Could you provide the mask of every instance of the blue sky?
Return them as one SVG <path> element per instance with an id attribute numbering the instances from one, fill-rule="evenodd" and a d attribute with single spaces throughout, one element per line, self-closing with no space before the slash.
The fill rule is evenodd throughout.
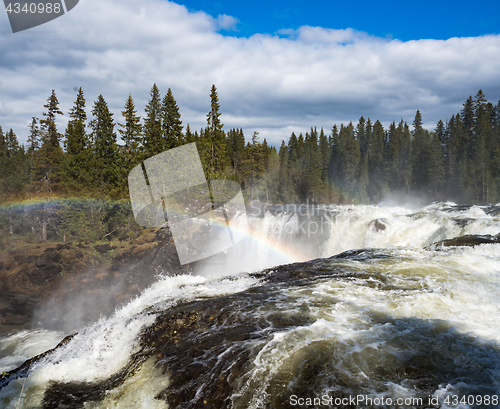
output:
<path id="1" fill-rule="evenodd" d="M 271 144 L 278 145 L 293 133 L 304 133 L 315 126 L 329 132 L 333 125 L 356 123 L 362 115 L 386 126 L 402 119 L 411 124 L 418 108 L 427 129 L 433 130 L 438 120 L 445 120 L 460 111 L 465 100 L 481 88 L 490 102 L 497 103 L 500 98 L 500 1 L 476 2 L 346 2 L 267 1 L 257 0 L 251 2 L 186 0 L 181 3 L 164 0 L 82 0 L 72 11 L 44 25 L 15 34 L 10 32 L 7 14 L 0 12 L 0 125 L 5 130 L 12 128 L 22 142 L 26 141 L 31 117 L 42 118 L 43 107 L 54 88 L 65 116 L 58 119 L 59 129 L 64 132 L 70 109 L 76 98 L 76 90 L 81 86 L 85 94 L 89 119 L 93 104 L 101 93 L 114 114 L 115 122 L 122 123 L 121 112 L 130 93 L 142 118 L 154 82 L 163 96 L 170 87 L 179 106 L 183 124 L 197 131 L 206 125 L 206 114 L 210 108 L 210 88 L 213 83 L 217 86 L 225 130 L 242 127 L 247 139 L 256 131 Z"/>
<path id="2" fill-rule="evenodd" d="M 239 20 L 237 32 L 223 32 L 221 33 L 248 37 L 257 33 L 266 33 L 273 34 L 284 28 L 296 29 L 304 25 L 335 29 L 352 28 L 359 31 L 363 31 L 375 36 L 394 38 L 404 41 L 423 39 L 439 39 L 444 40 L 454 37 L 473 37 L 486 34 L 498 34 L 500 30 L 500 1 L 400 1 L 335 1 L 279 0 L 227 1 L 185 0 L 178 2 L 191 10 L 201 10 L 215 17 L 221 14 L 231 15 Z"/>

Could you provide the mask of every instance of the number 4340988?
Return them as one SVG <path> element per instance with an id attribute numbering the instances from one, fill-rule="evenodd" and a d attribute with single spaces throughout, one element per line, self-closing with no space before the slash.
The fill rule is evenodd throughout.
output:
<path id="1" fill-rule="evenodd" d="M 33 14 L 38 13 L 45 13 L 52 14 L 50 13 L 59 14 L 61 11 L 61 3 L 25 3 L 22 5 L 19 3 L 9 3 L 6 8 L 7 13 L 13 13 L 17 14 L 22 13 L 29 13 Z"/>

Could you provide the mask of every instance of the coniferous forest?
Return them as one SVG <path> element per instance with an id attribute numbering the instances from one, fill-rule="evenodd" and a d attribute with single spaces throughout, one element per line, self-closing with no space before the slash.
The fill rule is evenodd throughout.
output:
<path id="1" fill-rule="evenodd" d="M 466 100 L 461 111 L 447 119 L 438 121 L 433 131 L 424 130 L 421 114 L 417 110 L 412 125 L 403 121 L 393 122 L 385 129 L 380 121 L 361 116 L 357 123 L 334 125 L 331 130 L 312 128 L 305 135 L 292 133 L 278 148 L 271 146 L 254 131 L 247 143 L 242 129 L 223 130 L 221 110 L 216 87 L 211 88 L 206 127 L 195 131 L 183 125 L 179 108 L 170 88 L 163 97 L 155 83 L 150 92 L 150 98 L 141 116 L 130 94 L 126 99 L 120 118 L 114 118 L 102 94 L 89 108 L 83 90 L 79 88 L 65 131 L 58 128 L 58 119 L 62 114 L 55 91 L 48 97 L 41 118 L 32 117 L 27 146 L 20 145 L 13 130 L 4 131 L 0 128 L 0 201 L 4 203 L 22 200 L 72 197 L 128 199 L 127 177 L 130 170 L 145 159 L 163 151 L 195 141 L 208 179 L 228 179 L 240 182 L 246 199 L 274 203 L 376 203 L 389 194 L 415 196 L 424 195 L 432 200 L 451 200 L 461 203 L 500 203 L 500 104 L 489 103 L 481 90 Z M 123 143 L 117 143 L 118 135 Z"/>

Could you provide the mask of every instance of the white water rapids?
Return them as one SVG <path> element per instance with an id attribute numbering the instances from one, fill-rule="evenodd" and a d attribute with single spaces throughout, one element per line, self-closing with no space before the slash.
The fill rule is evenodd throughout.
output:
<path id="1" fill-rule="evenodd" d="M 345 278 L 315 280 L 305 285 L 285 285 L 272 293 L 272 307 L 264 304 L 245 314 L 263 318 L 274 314 L 307 316 L 308 322 L 279 329 L 262 338 L 248 342 L 255 349 L 244 372 L 235 378 L 228 406 L 237 408 L 328 407 L 321 402 L 306 399 L 360 395 L 376 399 L 403 399 L 403 408 L 429 407 L 456 408 L 498 407 L 479 405 L 476 396 L 500 396 L 500 244 L 483 244 L 473 247 L 423 248 L 437 241 L 470 234 L 481 235 L 500 233 L 500 213 L 481 206 L 461 207 L 439 202 L 416 211 L 407 208 L 352 205 L 323 207 L 322 219 L 330 226 L 324 241 L 312 247 L 308 243 L 311 223 L 305 232 L 299 215 L 284 212 L 251 219 L 255 235 L 228 252 L 226 265 L 206 263 L 197 274 L 171 277 L 166 275 L 113 315 L 83 329 L 70 341 L 31 367 L 27 378 L 19 378 L 0 390 L 0 408 L 42 408 L 44 393 L 52 382 L 94 382 L 104 380 L 119 371 L 139 348 L 138 337 L 143 329 L 153 324 L 155 315 L 141 313 L 150 306 L 163 311 L 187 301 L 233 294 L 261 285 L 260 279 L 247 274 L 282 264 L 306 258 L 327 258 L 350 249 L 381 249 L 362 256 L 314 261 L 316 266 L 332 266 L 351 275 Z M 84 408 L 168 408 L 168 403 L 155 397 L 169 385 L 169 375 L 162 372 L 151 359 L 122 384 L 109 390 L 101 401 L 85 402 Z M 56 346 L 67 333 L 37 329 L 15 333 L 0 339 L 0 371 L 8 372 L 30 358 Z M 295 388 L 309 372 L 314 372 L 310 388 Z M 428 367 L 439 368 L 439 373 L 430 373 L 425 387 L 420 375 Z M 426 399 L 439 399 L 439 406 L 410 400 L 421 398 L 424 389 Z M 453 402 L 454 395 L 474 396 L 473 401 Z M 381 404 L 373 407 L 399 407 Z"/>

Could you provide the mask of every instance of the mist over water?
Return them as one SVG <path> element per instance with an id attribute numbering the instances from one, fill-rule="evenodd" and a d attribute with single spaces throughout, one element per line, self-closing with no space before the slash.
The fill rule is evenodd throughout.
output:
<path id="1" fill-rule="evenodd" d="M 249 218 L 252 233 L 229 251 L 200 263 L 191 275 L 168 276 L 168 270 L 137 298 L 81 330 L 73 339 L 30 367 L 28 378 L 19 378 L 0 390 L 0 406 L 6 408 L 25 407 L 58 407 L 54 402 L 68 402 L 66 407 L 105 408 L 147 408 L 190 407 L 279 408 L 293 407 L 290 396 L 309 398 L 325 396 L 340 398 L 356 395 L 394 399 L 440 399 L 440 406 L 415 402 L 401 407 L 497 407 L 465 403 L 460 406 L 445 403 L 447 395 L 500 396 L 500 244 L 483 244 L 472 247 L 433 247 L 431 243 L 466 235 L 497 235 L 500 231 L 500 209 L 496 207 L 458 206 L 451 203 L 437 203 L 418 209 L 401 206 L 338 205 L 303 208 L 277 208 Z M 57 331 L 33 330 L 10 335 L 0 340 L 0 371 L 9 371 L 31 357 L 56 346 L 65 334 Z M 87 391 L 85 384 L 104 391 L 101 395 Z M 294 261 L 307 262 L 288 266 Z"/>

